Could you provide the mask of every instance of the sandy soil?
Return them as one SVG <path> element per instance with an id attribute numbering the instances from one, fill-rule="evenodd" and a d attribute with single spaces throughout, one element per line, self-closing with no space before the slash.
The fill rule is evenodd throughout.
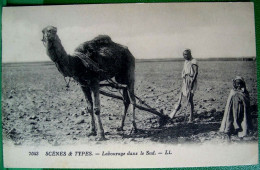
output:
<path id="1" fill-rule="evenodd" d="M 88 137 L 87 135 L 90 131 L 90 115 L 86 113 L 84 96 L 76 82 L 70 82 L 70 88 L 66 88 L 65 81 L 54 65 L 32 64 L 16 64 L 14 65 L 3 65 L 2 80 L 2 115 L 3 139 L 13 141 L 15 145 L 29 145 L 50 144 L 55 146 L 60 145 L 82 143 L 80 144 L 94 143 L 98 142 L 96 137 Z M 116 128 L 119 127 L 123 110 L 123 105 L 121 101 L 103 96 L 101 98 L 101 115 L 106 136 L 109 140 L 104 142 L 135 143 L 155 142 L 176 144 L 184 143 L 226 142 L 222 135 L 218 131 L 223 114 L 225 105 L 229 92 L 232 87 L 232 79 L 237 75 L 244 76 L 250 96 L 254 128 L 250 136 L 242 140 L 232 135 L 232 142 L 252 142 L 258 140 L 257 131 L 257 96 L 256 63 L 251 61 L 200 61 L 199 66 L 198 89 L 194 97 L 195 109 L 195 122 L 189 125 L 183 116 L 173 121 L 176 123 L 168 123 L 163 127 L 159 127 L 158 117 L 150 113 L 138 110 L 136 110 L 137 121 L 137 125 L 140 130 L 136 135 L 131 133 L 130 114 L 126 117 L 125 132 L 117 132 Z M 179 90 L 181 85 L 181 73 L 183 62 L 145 62 L 136 64 L 136 84 L 135 89 L 136 95 L 145 100 L 150 105 L 158 110 L 162 110 L 166 114 L 171 112 L 173 105 L 178 99 Z M 183 115 L 188 114 L 184 107 L 178 115 Z"/>

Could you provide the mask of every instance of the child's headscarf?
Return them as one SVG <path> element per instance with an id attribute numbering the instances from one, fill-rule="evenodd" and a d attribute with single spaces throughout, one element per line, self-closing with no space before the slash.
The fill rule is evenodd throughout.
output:
<path id="1" fill-rule="evenodd" d="M 234 80 L 235 82 L 235 80 L 239 80 L 243 81 L 244 85 L 245 83 L 244 78 L 240 76 L 236 76 Z"/>
<path id="2" fill-rule="evenodd" d="M 244 92 L 245 90 L 246 92 L 246 84 L 243 77 L 241 76 L 236 76 L 234 80 L 233 78 L 233 82 L 237 80 L 241 80 L 243 83 L 244 87 L 242 88 Z"/>

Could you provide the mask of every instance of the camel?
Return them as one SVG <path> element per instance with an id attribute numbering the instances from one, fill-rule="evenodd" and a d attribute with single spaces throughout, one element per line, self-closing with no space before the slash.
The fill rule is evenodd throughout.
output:
<path id="1" fill-rule="evenodd" d="M 57 34 L 57 28 L 53 26 L 47 26 L 42 30 L 43 36 L 42 40 L 46 50 L 46 52 L 50 59 L 55 63 L 58 70 L 64 77 L 71 77 L 80 84 L 87 103 L 87 111 L 91 116 L 91 131 L 89 136 L 93 135 L 94 136 L 99 135 L 99 140 L 106 140 L 102 123 L 100 116 L 100 93 L 101 81 L 113 80 L 117 83 L 124 85 L 123 91 L 124 111 L 123 110 L 121 125 L 118 129 L 119 131 L 123 131 L 125 118 L 130 106 L 132 114 L 132 125 L 135 132 L 137 131 L 135 120 L 135 97 L 134 93 L 135 75 L 135 58 L 125 46 L 113 42 L 109 36 L 105 35 L 100 35 L 92 40 L 82 43 L 75 49 L 75 53 L 71 55 L 66 53 Z M 97 120 L 97 131 L 96 128 L 94 114 Z"/>

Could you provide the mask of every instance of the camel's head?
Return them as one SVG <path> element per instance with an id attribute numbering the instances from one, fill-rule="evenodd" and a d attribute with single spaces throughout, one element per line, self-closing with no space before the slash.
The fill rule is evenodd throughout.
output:
<path id="1" fill-rule="evenodd" d="M 45 27 L 42 31 L 43 35 L 43 37 L 42 41 L 45 43 L 48 41 L 52 41 L 55 40 L 57 31 L 57 28 L 53 26 L 49 26 Z"/>

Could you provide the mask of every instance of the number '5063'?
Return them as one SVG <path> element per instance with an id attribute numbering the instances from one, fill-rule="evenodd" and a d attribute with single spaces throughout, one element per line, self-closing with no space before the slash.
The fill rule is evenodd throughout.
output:
<path id="1" fill-rule="evenodd" d="M 37 152 L 29 152 L 29 156 L 38 156 L 39 154 L 38 150 Z"/>

